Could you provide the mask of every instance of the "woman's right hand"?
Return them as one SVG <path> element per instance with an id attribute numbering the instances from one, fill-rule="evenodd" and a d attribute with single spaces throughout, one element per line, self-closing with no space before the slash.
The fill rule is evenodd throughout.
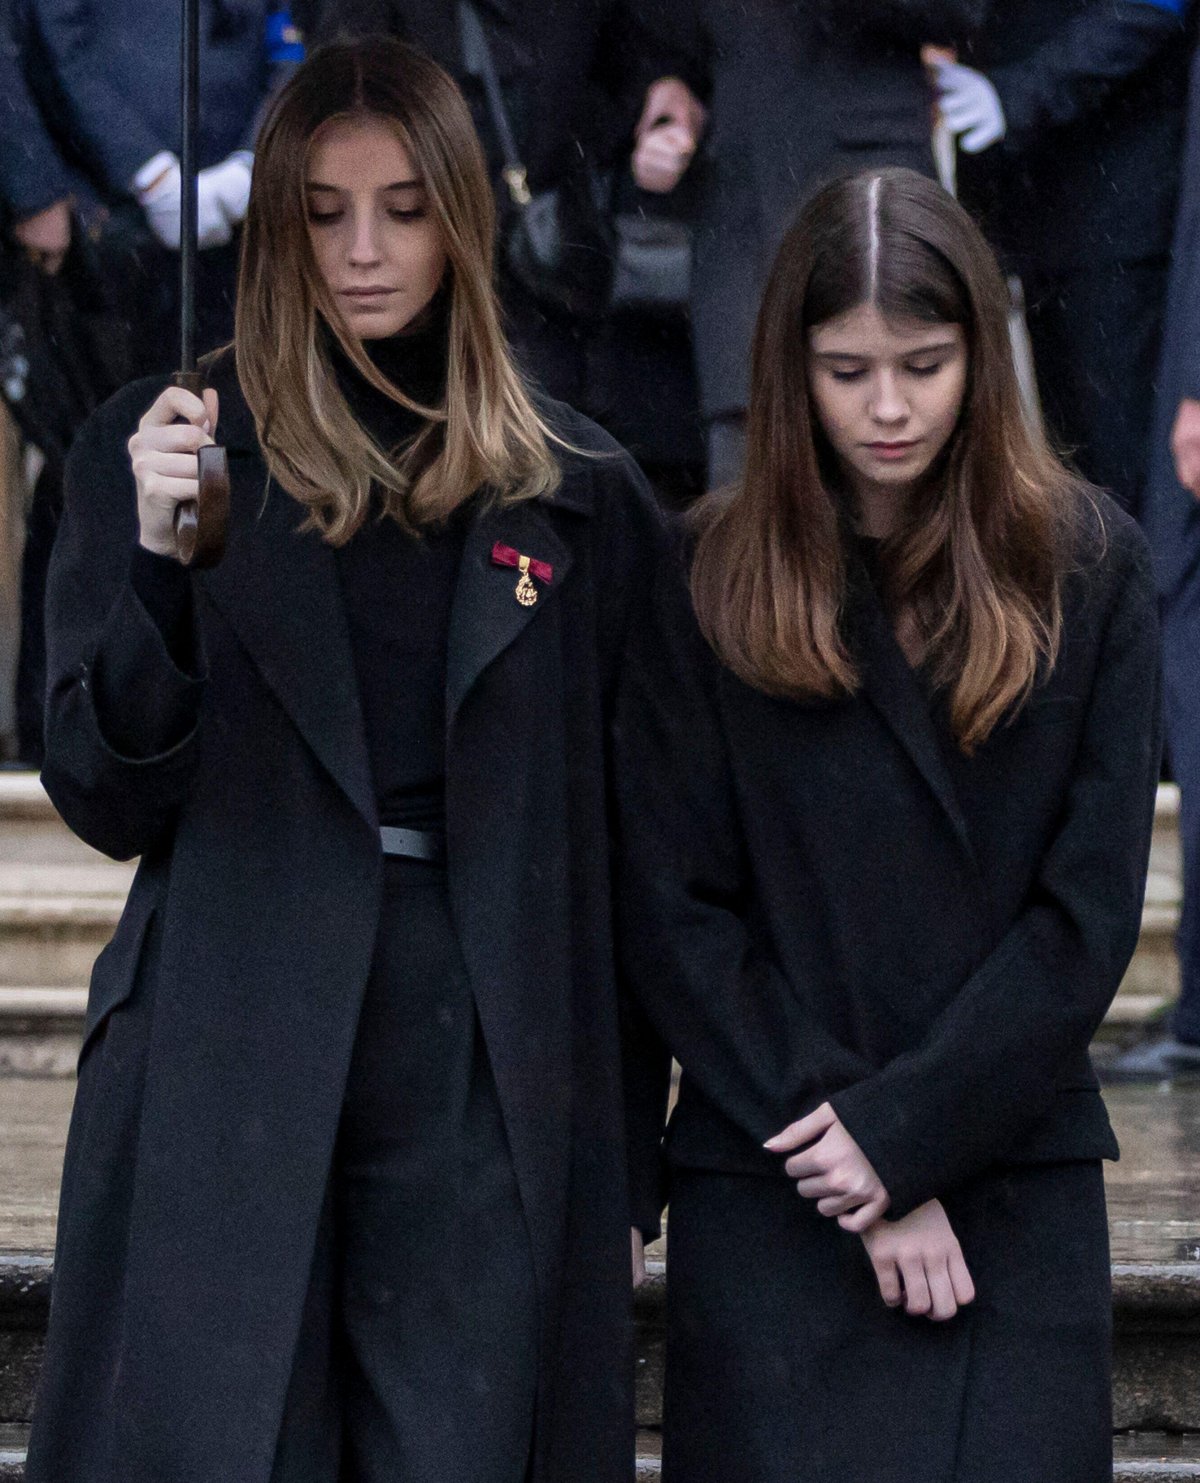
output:
<path id="1" fill-rule="evenodd" d="M 198 499 L 198 448 L 213 443 L 218 417 L 218 396 L 214 389 L 204 389 L 203 399 L 180 387 L 172 386 L 163 391 L 143 416 L 127 445 L 137 488 L 139 543 L 148 550 L 166 556 L 176 556 L 175 512 L 180 503 Z"/>
<path id="2" fill-rule="evenodd" d="M 975 1289 L 959 1244 L 940 1201 L 933 1199 L 899 1220 L 880 1219 L 860 1235 L 873 1266 L 883 1300 L 889 1307 L 903 1306 L 910 1315 L 927 1316 L 936 1321 L 946 1321 L 975 1298 Z"/>

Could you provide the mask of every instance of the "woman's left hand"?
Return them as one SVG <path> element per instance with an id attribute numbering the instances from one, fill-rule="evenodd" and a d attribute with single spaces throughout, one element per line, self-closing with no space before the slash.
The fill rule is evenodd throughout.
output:
<path id="1" fill-rule="evenodd" d="M 788 1126 L 763 1146 L 772 1153 L 787 1153 L 797 1150 L 785 1165 L 786 1173 L 797 1182 L 797 1191 L 803 1198 L 816 1200 L 819 1214 L 837 1218 L 841 1228 L 861 1234 L 887 1211 L 891 1199 L 875 1170 L 827 1102 L 806 1117 Z"/>

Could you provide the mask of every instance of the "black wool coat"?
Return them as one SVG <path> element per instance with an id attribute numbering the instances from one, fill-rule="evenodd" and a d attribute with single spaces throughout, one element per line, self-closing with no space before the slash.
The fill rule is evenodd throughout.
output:
<path id="1" fill-rule="evenodd" d="M 229 359 L 214 370 L 233 486 L 230 544 L 222 566 L 194 579 L 199 676 L 180 674 L 127 580 L 137 512 L 125 441 L 159 386 L 135 382 L 98 411 L 75 447 L 48 595 L 49 687 L 45 787 L 72 828 L 101 851 L 142 858 L 120 926 L 95 966 L 63 1186 L 49 1342 L 29 1459 L 28 1483 L 199 1483 L 268 1483 L 379 911 L 381 868 L 375 801 L 333 552 L 314 533 L 297 534 L 301 511 L 268 477 Z M 452 614 L 447 691 L 446 817 L 450 900 L 496 1081 L 529 1232 L 539 1298 L 541 1345 L 534 1483 L 624 1483 L 633 1469 L 629 1220 L 610 918 L 605 723 L 619 649 L 660 544 L 657 511 L 628 457 L 577 413 L 551 405 L 548 415 L 582 454 L 564 453 L 564 484 L 552 499 L 480 509 L 467 535 Z M 123 756 L 107 739 L 95 701 L 98 682 L 108 695 L 134 694 L 176 744 L 157 756 Z M 516 572 L 491 561 L 498 541 L 552 565 L 534 607 L 515 600 Z"/>
<path id="2" fill-rule="evenodd" d="M 1066 582 L 1063 648 L 1056 666 L 1022 710 L 967 759 L 901 653 L 873 589 L 860 572 L 846 624 L 864 683 L 851 698 L 807 703 L 767 697 L 722 668 L 700 635 L 676 558 L 659 573 L 654 621 L 634 633 L 619 707 L 618 748 L 625 858 L 620 898 L 624 960 L 636 993 L 684 1071 L 679 1101 L 666 1137 L 667 1159 L 677 1166 L 783 1178 L 782 1161 L 761 1149 L 762 1141 L 828 1098 L 881 1177 L 896 1217 L 1000 1164 L 1117 1156 L 1117 1149 L 1087 1052 L 1138 940 L 1160 750 L 1156 604 L 1145 541 L 1128 517 L 1103 498 L 1102 525 Z"/>

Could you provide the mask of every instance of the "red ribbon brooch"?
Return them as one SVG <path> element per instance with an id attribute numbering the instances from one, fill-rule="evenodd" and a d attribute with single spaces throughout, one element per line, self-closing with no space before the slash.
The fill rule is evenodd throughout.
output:
<path id="1" fill-rule="evenodd" d="M 553 579 L 553 567 L 549 564 L 527 556 L 498 541 L 492 548 L 491 559 L 493 564 L 518 569 L 521 575 L 515 588 L 515 595 L 521 606 L 531 606 L 538 601 L 539 592 L 531 578 L 535 577 L 541 582 L 549 585 Z"/>

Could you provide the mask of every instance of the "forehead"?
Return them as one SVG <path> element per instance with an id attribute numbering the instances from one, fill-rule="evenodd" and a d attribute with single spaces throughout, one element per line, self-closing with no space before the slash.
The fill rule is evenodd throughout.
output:
<path id="1" fill-rule="evenodd" d="M 874 304 L 862 304 L 809 330 L 809 343 L 814 353 L 868 359 L 887 359 L 908 356 L 930 347 L 964 342 L 961 326 L 947 323 L 938 323 L 902 316 L 885 316 Z"/>
<path id="2" fill-rule="evenodd" d="M 374 117 L 342 117 L 329 120 L 313 135 L 308 154 L 307 180 L 345 189 L 382 189 L 394 184 L 419 179 L 419 172 L 398 129 L 386 120 Z"/>

